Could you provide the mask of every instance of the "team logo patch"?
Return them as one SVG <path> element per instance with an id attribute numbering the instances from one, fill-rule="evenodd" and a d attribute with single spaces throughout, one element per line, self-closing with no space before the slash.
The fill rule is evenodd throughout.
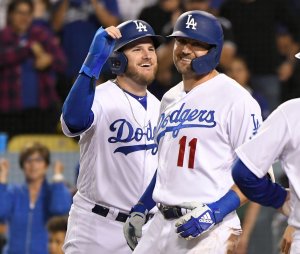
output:
<path id="1" fill-rule="evenodd" d="M 133 22 L 136 24 L 136 30 L 137 28 L 138 32 L 143 32 L 141 31 L 147 32 L 147 29 L 146 24 L 145 26 L 142 22 L 136 21 Z"/>
<path id="2" fill-rule="evenodd" d="M 186 28 L 190 29 L 191 28 L 194 30 L 196 30 L 197 24 L 192 16 L 193 15 L 188 15 L 188 18 L 186 24 Z"/>
<path id="3" fill-rule="evenodd" d="M 251 115 L 253 122 L 253 130 L 252 134 L 255 135 L 256 135 L 257 132 L 260 126 L 259 120 L 255 117 L 255 114 L 251 114 Z"/>

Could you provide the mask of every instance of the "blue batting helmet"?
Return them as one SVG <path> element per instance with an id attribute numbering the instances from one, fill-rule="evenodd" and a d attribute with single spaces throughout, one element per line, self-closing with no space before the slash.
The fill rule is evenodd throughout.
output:
<path id="1" fill-rule="evenodd" d="M 124 22 L 117 26 L 121 33 L 122 37 L 116 41 L 114 51 L 109 59 L 110 68 L 113 73 L 119 75 L 125 72 L 128 62 L 127 58 L 123 52 L 122 53 L 122 48 L 130 43 L 142 38 L 146 37 L 150 37 L 153 41 L 155 48 L 157 48 L 163 41 L 163 37 L 155 34 L 153 29 L 147 22 L 140 20 L 131 20 Z"/>
<path id="2" fill-rule="evenodd" d="M 209 13 L 202 11 L 194 10 L 187 12 L 183 13 L 178 19 L 174 27 L 173 32 L 169 37 L 183 37 L 196 40 L 202 42 L 206 43 L 212 46 L 212 47 L 206 55 L 193 59 L 191 64 L 194 71 L 199 75 L 207 73 L 216 68 L 219 62 L 223 45 L 223 31 L 221 26 L 219 22 L 216 17 Z"/>

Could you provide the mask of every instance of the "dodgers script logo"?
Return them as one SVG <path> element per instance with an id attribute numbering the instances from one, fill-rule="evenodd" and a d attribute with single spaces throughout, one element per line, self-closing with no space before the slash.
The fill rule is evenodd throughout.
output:
<path id="1" fill-rule="evenodd" d="M 133 141 L 141 141 L 145 137 L 147 141 L 154 141 L 154 134 L 156 127 L 152 128 L 150 120 L 146 129 L 138 128 L 134 129 L 131 123 L 124 119 L 118 119 L 111 124 L 109 129 L 114 135 L 108 138 L 108 143 L 123 143 L 127 144 Z M 150 144 L 132 145 L 127 145 L 121 146 L 115 149 L 114 153 L 120 152 L 126 155 L 133 152 L 143 150 L 151 150 L 151 152 L 154 156 L 157 152 L 157 146 L 154 142 Z"/>
<path id="2" fill-rule="evenodd" d="M 192 19 L 192 15 L 188 15 L 188 18 L 186 24 L 186 28 L 190 29 L 190 25 L 194 31 L 195 29 L 196 31 L 197 21 L 196 23 L 193 17 Z"/>
<path id="3" fill-rule="evenodd" d="M 213 110 L 188 109 L 188 108 L 184 109 L 185 103 L 183 103 L 179 109 L 174 111 L 167 115 L 164 113 L 161 114 L 159 121 L 158 127 L 157 144 L 160 140 L 167 132 L 171 132 L 173 138 L 177 137 L 181 129 L 188 128 L 212 128 L 216 126 L 215 116 L 214 115 L 215 111 Z"/>
<path id="4" fill-rule="evenodd" d="M 136 29 L 140 32 L 142 32 L 142 30 L 145 32 L 147 32 L 147 29 L 146 24 L 145 26 L 142 22 L 134 21 L 134 22 L 136 25 Z"/>

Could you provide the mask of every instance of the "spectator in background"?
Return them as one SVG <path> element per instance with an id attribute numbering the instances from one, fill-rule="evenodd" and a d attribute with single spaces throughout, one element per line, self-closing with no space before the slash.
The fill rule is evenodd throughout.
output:
<path id="1" fill-rule="evenodd" d="M 240 84 L 246 89 L 248 90 L 253 97 L 259 104 L 261 108 L 263 120 L 264 118 L 265 120 L 270 113 L 270 109 L 266 100 L 263 96 L 251 88 L 251 75 L 246 62 L 242 57 L 235 57 L 232 61 L 232 62 L 228 69 L 228 75 L 235 80 Z"/>
<path id="2" fill-rule="evenodd" d="M 278 70 L 279 78 L 281 82 L 282 86 L 281 101 L 283 102 L 291 99 L 300 97 L 300 65 L 299 61 L 295 61 L 295 54 L 300 51 L 300 45 L 295 40 L 291 34 L 285 29 L 281 27 L 278 31 L 276 38 L 276 42 L 277 48 L 281 58 L 281 63 Z"/>
<path id="3" fill-rule="evenodd" d="M 143 9 L 139 17 L 140 19 L 144 20 L 150 24 L 153 28 L 155 32 L 159 34 L 166 35 L 170 34 L 177 19 L 182 12 L 181 0 L 158 0 L 156 4 L 152 6 Z M 176 70 L 173 63 L 172 53 L 173 51 L 173 41 L 169 39 L 168 43 L 167 43 L 160 47 L 157 51 L 159 65 L 158 70 L 155 81 L 149 86 L 149 90 L 160 100 L 165 92 L 167 92 L 170 88 L 176 84 L 181 80 L 181 76 Z"/>
<path id="4" fill-rule="evenodd" d="M 65 216 L 55 216 L 50 219 L 47 224 L 48 236 L 48 248 L 49 254 L 63 254 L 62 245 L 63 247 L 65 237 L 67 230 L 67 217 Z"/>
<path id="5" fill-rule="evenodd" d="M 7 232 L 5 223 L 0 223 L 0 253 L 2 253 L 2 250 L 6 243 L 6 232 Z"/>
<path id="6" fill-rule="evenodd" d="M 51 10 L 51 4 L 50 0 L 33 0 L 34 7 L 33 18 L 33 22 L 34 24 L 42 26 L 47 29 L 52 33 L 53 33 L 53 31 L 50 24 Z"/>
<path id="7" fill-rule="evenodd" d="M 177 1 L 161 0 L 156 6 L 147 9 L 141 14 L 141 18 L 146 20 L 150 18 L 153 13 L 157 13 L 155 18 L 151 22 L 156 22 L 159 30 L 160 28 L 162 34 L 166 32 L 169 33 L 168 29 L 172 28 L 174 23 L 183 10 L 185 11 L 198 10 L 209 12 L 211 12 L 211 8 L 212 0 L 181 0 L 181 10 L 178 10 L 179 2 Z M 159 99 L 172 87 L 176 84 L 181 81 L 181 76 L 177 71 L 173 64 L 172 54 L 173 50 L 173 41 L 170 41 L 158 49 L 159 67 L 155 82 L 151 85 L 149 90 Z M 218 72 L 225 72 L 230 64 L 236 53 L 236 46 L 234 39 L 231 23 L 230 21 L 222 17 L 217 17 L 222 26 L 224 37 L 224 42 L 220 62 L 217 68 Z M 173 12 L 163 14 L 159 14 L 158 8 L 161 8 L 160 12 L 163 13 L 162 10 L 166 10 L 167 8 L 162 6 L 169 6 L 168 9 L 172 10 Z M 160 25 L 160 22 L 167 25 Z M 175 5 L 176 1 L 178 5 Z"/>
<path id="8" fill-rule="evenodd" d="M 227 0 L 211 0 L 210 7 L 212 15 L 213 13 L 216 16 L 220 15 L 219 14 L 220 9 L 223 3 L 224 2 Z"/>
<path id="9" fill-rule="evenodd" d="M 8 2 L 10 0 L 1 0 L 0 3 L 0 30 L 4 28 L 6 25 L 6 14 Z"/>
<path id="10" fill-rule="evenodd" d="M 23 171 L 25 178 L 25 182 L 22 186 L 8 185 L 9 163 L 6 159 L 0 159 L 0 222 L 7 222 L 9 229 L 7 246 L 4 253 L 25 253 L 36 254 L 47 253 L 47 235 L 46 224 L 49 218 L 56 215 L 64 215 L 68 213 L 71 205 L 71 194 L 63 182 L 63 165 L 58 162 L 54 165 L 53 183 L 49 184 L 46 179 L 46 175 L 47 169 L 50 163 L 50 154 L 48 148 L 38 143 L 34 143 L 24 148 L 21 152 L 19 158 L 20 167 Z"/>
<path id="11" fill-rule="evenodd" d="M 146 7 L 154 5 L 157 1 L 158 0 L 117 0 L 118 10 L 119 8 L 120 17 L 122 21 L 138 19 L 138 17 L 142 9 L 143 9 Z"/>
<path id="12" fill-rule="evenodd" d="M 139 19 L 143 20 L 150 24 L 153 28 L 156 33 L 163 35 L 169 35 L 173 28 L 173 24 L 182 12 L 181 7 L 181 1 L 179 0 L 158 0 L 157 3 L 152 6 L 144 8 L 141 12 L 139 16 Z"/>
<path id="13" fill-rule="evenodd" d="M 223 3 L 220 11 L 220 15 L 230 20 L 232 24 L 236 42 L 238 47 L 238 54 L 243 55 L 249 65 L 252 75 L 252 87 L 257 91 L 261 92 L 268 102 L 271 110 L 277 107 L 280 102 L 280 83 L 277 74 L 277 69 L 279 65 L 279 56 L 276 47 L 276 29 L 279 22 L 285 25 L 294 36 L 299 36 L 299 29 L 297 19 L 291 13 L 286 1 L 282 0 L 228 0 Z"/>
<path id="14" fill-rule="evenodd" d="M 66 58 L 55 37 L 44 29 L 38 26 L 32 25 L 33 13 L 33 4 L 31 0 L 12 0 L 8 6 L 8 24 L 4 29 L 0 31 L 0 107 L 1 131 L 5 131 L 11 135 L 19 133 L 53 132 L 59 119 L 58 98 L 56 91 L 56 73 L 64 71 L 66 63 Z"/>
<path id="15" fill-rule="evenodd" d="M 88 52 L 89 47 L 95 33 L 100 26 L 107 27 L 119 24 L 119 13 L 116 0 L 59 0 L 54 7 L 52 18 L 52 29 L 60 36 L 61 40 L 62 46 L 67 56 L 68 64 L 65 76 L 60 78 L 64 80 L 63 85 L 59 87 L 59 93 L 63 102 L 66 97 L 79 72 L 81 66 Z M 109 72 L 105 66 L 103 72 Z"/>
<path id="16" fill-rule="evenodd" d="M 221 72 L 225 72 L 226 70 L 229 66 L 235 55 L 237 50 L 236 45 L 234 41 L 234 36 L 231 22 L 227 19 L 218 15 L 217 17 L 222 27 L 224 35 L 224 41 L 220 62 L 217 69 Z M 211 6 L 213 1 L 214 0 L 183 0 L 183 6 L 185 10 L 185 11 L 198 10 L 204 11 L 208 12 L 213 13 Z"/>

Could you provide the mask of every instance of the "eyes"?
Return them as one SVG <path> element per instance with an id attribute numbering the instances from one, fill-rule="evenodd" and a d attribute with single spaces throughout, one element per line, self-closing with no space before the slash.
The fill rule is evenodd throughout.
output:
<path id="1" fill-rule="evenodd" d="M 134 52 L 138 52 L 146 50 L 150 52 L 155 52 L 155 48 L 152 46 L 151 46 L 146 49 L 142 47 L 137 46 L 133 48 L 132 51 Z"/>
<path id="2" fill-rule="evenodd" d="M 195 50 L 208 50 L 212 48 L 212 46 L 206 43 L 198 41 L 192 39 L 182 38 L 181 39 L 180 37 L 175 39 L 177 45 L 179 46 L 183 46 L 188 45 L 192 47 L 194 51 Z"/>

